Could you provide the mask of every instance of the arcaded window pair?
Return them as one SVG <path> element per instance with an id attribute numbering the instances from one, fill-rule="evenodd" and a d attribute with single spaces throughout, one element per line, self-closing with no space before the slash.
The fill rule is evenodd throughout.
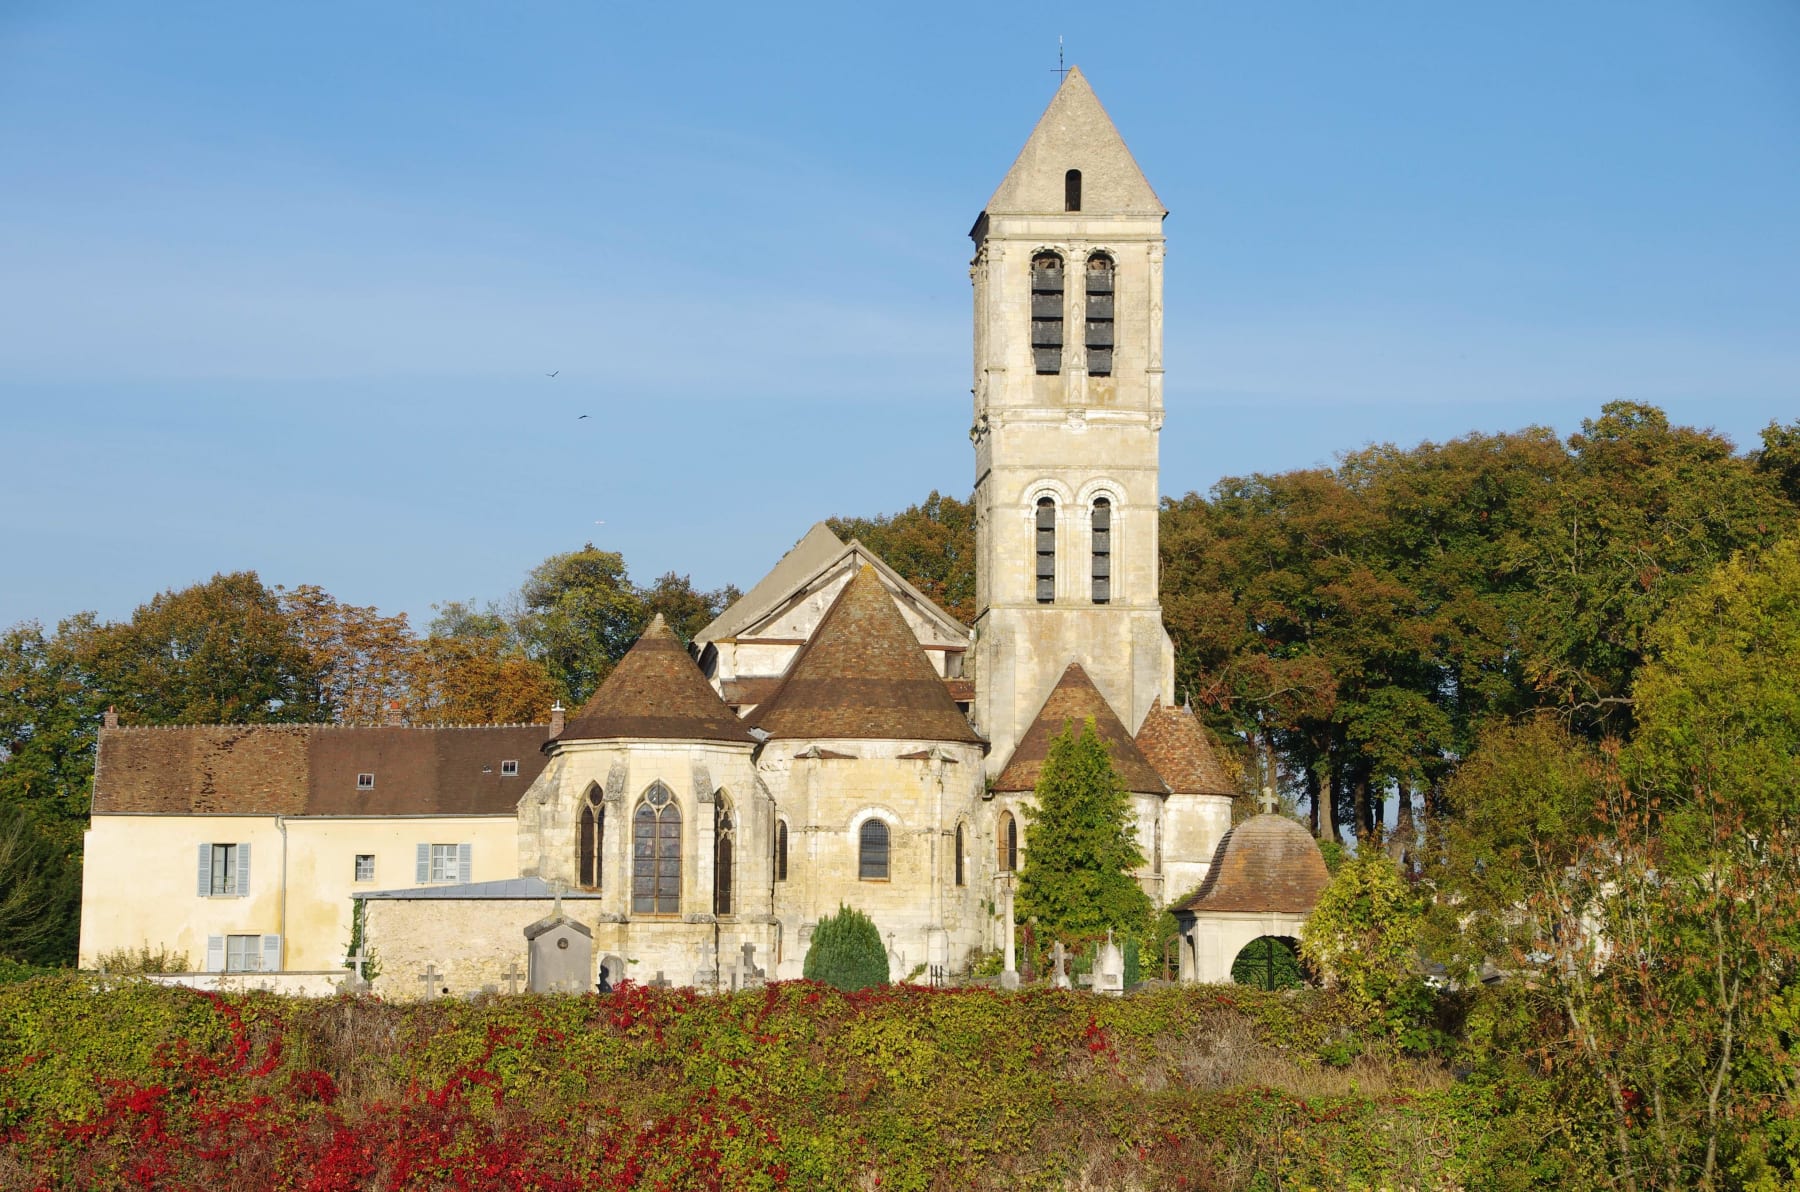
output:
<path id="1" fill-rule="evenodd" d="M 1108 604 L 1111 598 L 1112 504 L 1108 497 L 1095 497 L 1090 510 L 1090 555 L 1091 601 L 1096 604 Z M 1047 495 L 1037 501 L 1035 524 L 1036 598 L 1039 603 L 1053 603 L 1056 596 L 1056 546 L 1057 512 L 1055 500 Z"/>
<path id="2" fill-rule="evenodd" d="M 1051 250 L 1037 253 L 1031 261 L 1031 342 L 1035 372 L 1039 375 L 1058 375 L 1063 368 L 1065 271 L 1063 256 Z M 1087 351 L 1087 374 L 1096 377 L 1108 377 L 1113 373 L 1115 261 L 1105 253 L 1093 253 L 1087 260 L 1085 274 L 1085 344 Z"/>

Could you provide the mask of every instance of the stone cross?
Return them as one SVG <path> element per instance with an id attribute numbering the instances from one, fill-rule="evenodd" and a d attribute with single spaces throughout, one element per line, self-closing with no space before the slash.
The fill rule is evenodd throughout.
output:
<path id="1" fill-rule="evenodd" d="M 741 947 L 743 959 L 742 964 L 742 969 L 747 981 L 752 978 L 762 976 L 762 972 L 755 964 L 755 944 L 746 941 Z"/>
<path id="2" fill-rule="evenodd" d="M 501 975 L 508 982 L 508 995 L 516 995 L 518 991 L 518 982 L 524 978 L 525 974 L 521 973 L 515 959 L 506 972 Z"/>
<path id="3" fill-rule="evenodd" d="M 1259 800 L 1259 808 L 1263 814 L 1275 814 L 1280 806 L 1274 791 L 1270 786 L 1263 786 Z"/>
<path id="4" fill-rule="evenodd" d="M 438 982 L 442 976 L 435 968 L 434 964 L 428 964 L 420 977 L 425 989 L 425 1000 L 429 1001 L 435 996 Z"/>
<path id="5" fill-rule="evenodd" d="M 662 970 L 657 970 L 654 978 L 646 984 L 653 987 L 662 988 L 670 988 L 671 982 L 666 979 Z"/>
<path id="6" fill-rule="evenodd" d="M 353 969 L 355 987 L 362 987 L 366 982 L 364 975 L 364 966 L 368 960 L 365 949 L 360 948 L 349 954 L 343 967 Z"/>
<path id="7" fill-rule="evenodd" d="M 1052 952 L 1052 971 L 1051 975 L 1052 987 L 1060 989 L 1068 989 L 1072 987 L 1066 968 L 1067 957 L 1063 943 L 1058 940 L 1053 943 Z"/>

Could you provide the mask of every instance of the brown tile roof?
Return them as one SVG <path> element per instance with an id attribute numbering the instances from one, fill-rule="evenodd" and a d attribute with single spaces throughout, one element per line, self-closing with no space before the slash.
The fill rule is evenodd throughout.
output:
<path id="1" fill-rule="evenodd" d="M 1195 912 L 1310 913 L 1330 878 L 1317 844 L 1305 828 L 1284 816 L 1264 813 L 1237 824 L 1221 838 L 1201 890 L 1174 910 Z"/>
<path id="2" fill-rule="evenodd" d="M 954 701 L 873 568 L 864 565 L 850 581 L 821 620 L 810 641 L 798 652 L 777 692 L 753 714 L 754 725 L 774 738 L 830 738 L 950 741 L 979 743 L 981 739 Z"/>
<path id="3" fill-rule="evenodd" d="M 1220 762 L 1210 735 L 1190 709 L 1164 706 L 1157 697 L 1136 736 L 1136 744 L 1173 793 L 1235 796 L 1238 792 Z"/>
<path id="4" fill-rule="evenodd" d="M 545 725 L 422 727 L 303 725 L 233 725 L 103 729 L 101 735 L 94 784 L 93 813 L 345 815 L 511 815 L 521 794 L 547 763 L 541 749 L 549 732 Z M 376 775 L 373 790 L 357 790 L 357 777 L 364 772 Z M 517 776 L 502 776 L 501 761 L 517 761 Z"/>
<path id="5" fill-rule="evenodd" d="M 721 681 L 721 698 L 729 705 L 756 705 L 765 702 L 779 687 L 781 680 L 780 676 L 748 676 L 729 678 Z"/>
<path id="6" fill-rule="evenodd" d="M 568 723 L 558 740 L 565 741 L 629 737 L 684 740 L 752 741 L 744 725 L 720 699 L 659 613 L 582 709 Z"/>
<path id="7" fill-rule="evenodd" d="M 1094 719 L 1098 734 L 1108 748 L 1115 769 L 1131 792 L 1167 794 L 1165 783 L 1134 742 L 1121 721 L 1078 663 L 1072 663 L 1052 690 L 1034 722 L 1020 740 L 1011 759 L 994 783 L 994 790 L 1004 792 L 1033 791 L 1053 738 L 1062 733 L 1069 722 L 1079 726 L 1088 718 Z"/>

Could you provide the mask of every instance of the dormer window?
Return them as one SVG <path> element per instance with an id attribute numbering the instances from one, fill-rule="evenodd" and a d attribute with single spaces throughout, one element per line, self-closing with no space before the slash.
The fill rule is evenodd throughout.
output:
<path id="1" fill-rule="evenodd" d="M 1082 179 L 1081 172 L 1076 169 L 1069 169 L 1065 175 L 1065 212 L 1077 212 L 1081 211 L 1082 195 Z"/>
<path id="2" fill-rule="evenodd" d="M 519 762 L 516 760 L 503 760 L 500 764 L 500 772 L 502 777 L 513 776 L 517 776 L 519 772 Z"/>
<path id="3" fill-rule="evenodd" d="M 375 783 L 375 775 L 371 772 L 364 772 L 357 775 L 356 785 L 356 789 L 360 791 L 364 791 L 373 790 Z"/>

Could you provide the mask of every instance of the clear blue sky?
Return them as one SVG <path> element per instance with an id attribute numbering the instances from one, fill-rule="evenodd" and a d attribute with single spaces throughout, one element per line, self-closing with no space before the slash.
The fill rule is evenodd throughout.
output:
<path id="1" fill-rule="evenodd" d="M 1542 422 L 1568 433 L 1609 398 L 1646 400 L 1751 445 L 1766 422 L 1800 418 L 1800 7 L 1791 0 L 1470 4 L 1184 3 L 1111 22 L 1116 5 L 275 4 L 0 0 L 0 625 L 92 608 L 117 618 L 156 592 L 238 567 L 421 618 L 435 600 L 502 597 L 545 555 L 592 541 L 623 552 L 638 580 L 677 569 L 704 585 L 751 583 L 818 517 L 882 512 L 970 486 L 967 230 L 1050 97 L 1062 33 L 1170 211 L 1164 492 L 1207 488 L 1223 475 L 1306 466 L 1371 441 L 1413 442 Z"/>

